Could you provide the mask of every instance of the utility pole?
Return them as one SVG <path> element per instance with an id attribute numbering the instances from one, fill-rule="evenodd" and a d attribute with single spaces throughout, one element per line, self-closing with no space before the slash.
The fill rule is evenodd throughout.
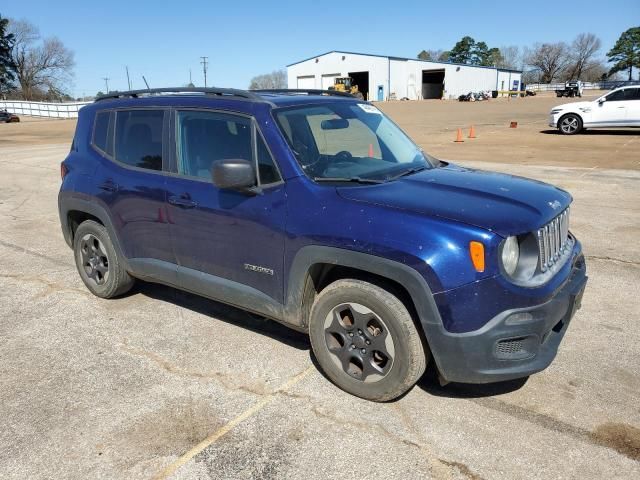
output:
<path id="1" fill-rule="evenodd" d="M 111 79 L 108 77 L 103 77 L 102 79 L 105 81 L 106 91 L 105 93 L 109 93 L 109 88 L 108 81 Z"/>
<path id="2" fill-rule="evenodd" d="M 128 66 L 125 66 L 127 78 L 128 85 L 128 89 L 131 90 L 132 90 L 130 79 L 129 75 Z"/>
<path id="3" fill-rule="evenodd" d="M 205 89 L 207 86 L 207 71 L 208 57 L 204 56 L 201 56 L 202 61 L 200 62 L 203 66 L 204 79 L 204 83 Z"/>

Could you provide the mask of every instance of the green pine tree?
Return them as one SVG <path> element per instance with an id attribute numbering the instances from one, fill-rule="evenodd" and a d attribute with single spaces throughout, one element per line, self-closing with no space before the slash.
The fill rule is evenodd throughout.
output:
<path id="1" fill-rule="evenodd" d="M 8 19 L 4 18 L 0 15 L 0 94 L 4 91 L 9 90 L 13 85 L 15 78 L 14 69 L 15 71 L 15 66 L 11 56 L 11 52 L 14 44 L 14 35 L 10 33 L 7 33 L 8 25 Z"/>
<path id="2" fill-rule="evenodd" d="M 455 63 L 468 64 L 472 62 L 473 56 L 473 52 L 475 45 L 475 41 L 472 37 L 466 36 L 459 41 L 455 44 L 452 50 L 449 51 L 448 61 Z"/>
<path id="3" fill-rule="evenodd" d="M 631 81 L 633 68 L 640 68 L 640 27 L 633 27 L 622 33 L 614 46 L 607 54 L 610 63 L 614 63 L 613 67 L 609 70 L 609 75 L 623 71 L 628 70 L 628 80 Z"/>

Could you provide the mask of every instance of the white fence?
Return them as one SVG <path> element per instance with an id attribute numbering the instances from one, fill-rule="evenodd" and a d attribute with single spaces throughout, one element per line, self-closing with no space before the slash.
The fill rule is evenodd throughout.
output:
<path id="1" fill-rule="evenodd" d="M 594 89 L 609 90 L 620 86 L 636 84 L 639 83 L 634 81 L 631 82 L 627 81 L 606 81 L 602 82 L 583 82 L 583 86 L 585 90 Z M 558 89 L 565 89 L 565 82 L 561 83 L 552 83 L 548 84 L 532 83 L 526 84 L 526 88 L 530 90 L 541 91 L 554 91 Z"/>
<path id="2" fill-rule="evenodd" d="M 39 102 L 4 100 L 0 100 L 0 110 L 6 110 L 14 114 L 40 117 L 59 118 L 77 118 L 79 109 L 92 102 L 77 102 L 61 103 Z"/>

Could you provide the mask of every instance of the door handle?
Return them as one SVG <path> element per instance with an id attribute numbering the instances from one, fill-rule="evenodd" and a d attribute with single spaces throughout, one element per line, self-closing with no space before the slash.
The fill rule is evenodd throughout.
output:
<path id="1" fill-rule="evenodd" d="M 187 197 L 183 196 L 171 196 L 168 198 L 168 202 L 173 205 L 178 206 L 184 208 L 193 208 L 197 206 L 197 202 L 194 201 Z"/>
<path id="2" fill-rule="evenodd" d="M 111 180 L 107 180 L 98 186 L 102 190 L 110 192 L 116 192 L 120 186 Z"/>

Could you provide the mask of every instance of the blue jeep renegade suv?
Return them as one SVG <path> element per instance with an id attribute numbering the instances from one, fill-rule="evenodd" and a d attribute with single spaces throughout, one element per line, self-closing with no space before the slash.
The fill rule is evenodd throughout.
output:
<path id="1" fill-rule="evenodd" d="M 434 159 L 415 145 L 401 129 L 373 105 L 337 92 L 280 90 L 252 91 L 225 89 L 164 89 L 112 93 L 81 109 L 71 151 L 61 166 L 62 184 L 59 196 L 59 213 L 65 240 L 72 248 L 80 276 L 91 293 L 106 299 L 126 293 L 136 279 L 170 285 L 251 311 L 309 334 L 318 364 L 335 384 L 354 395 L 377 401 L 391 400 L 409 389 L 419 379 L 432 358 L 442 381 L 481 383 L 524 377 L 549 366 L 580 302 L 587 278 L 582 248 L 569 229 L 570 195 L 557 187 L 517 177 L 465 168 Z"/>

